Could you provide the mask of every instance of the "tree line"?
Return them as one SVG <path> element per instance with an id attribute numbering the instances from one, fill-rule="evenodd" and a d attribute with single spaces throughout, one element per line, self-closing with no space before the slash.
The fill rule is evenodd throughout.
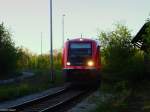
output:
<path id="1" fill-rule="evenodd" d="M 111 72 L 112 75 L 114 73 L 115 78 L 116 77 L 122 79 L 132 80 L 137 79 L 144 77 L 144 52 L 137 48 L 132 45 L 131 41 L 133 37 L 130 30 L 129 30 L 127 26 L 120 24 L 116 24 L 114 29 L 111 31 L 101 31 L 98 35 L 99 39 L 101 43 L 101 51 L 102 67 L 103 67 L 102 71 Z M 27 49 L 20 47 L 15 47 L 15 44 L 11 38 L 11 34 L 9 32 L 7 28 L 5 28 L 4 23 L 0 24 L 0 74 L 2 75 L 10 73 L 15 71 L 28 70 L 46 70 L 50 69 L 50 59 L 49 54 L 45 54 L 41 55 L 34 54 Z M 61 69 L 61 58 L 62 54 L 58 50 L 58 52 L 54 57 L 54 68 L 57 69 Z"/>
<path id="2" fill-rule="evenodd" d="M 34 54 L 29 50 L 22 47 L 15 47 L 15 44 L 11 37 L 12 36 L 8 29 L 4 26 L 4 23 L 1 23 L 0 26 L 0 76 L 5 75 L 16 72 L 16 71 L 29 70 L 46 70 L 50 69 L 50 59 L 49 54 L 45 54 L 41 55 Z M 54 56 L 54 65 L 55 69 L 60 69 L 61 67 L 61 53 L 59 50 Z"/>

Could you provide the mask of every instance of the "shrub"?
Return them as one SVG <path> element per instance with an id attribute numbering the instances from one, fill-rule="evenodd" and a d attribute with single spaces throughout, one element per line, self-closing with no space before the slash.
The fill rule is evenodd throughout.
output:
<path id="1" fill-rule="evenodd" d="M 50 68 L 50 58 L 49 54 L 38 55 L 34 54 L 27 49 L 21 48 L 19 49 L 20 53 L 20 57 L 17 63 L 18 70 L 35 70 L 35 71 L 39 70 L 37 71 L 41 70 L 41 71 L 45 70 L 49 70 Z M 59 53 L 54 54 L 53 60 L 54 68 L 55 69 L 59 69 L 60 71 L 61 67 L 61 54 L 62 56 L 61 52 L 59 52 L 57 51 Z M 55 51 L 56 53 L 56 49 Z"/>
<path id="2" fill-rule="evenodd" d="M 143 66 L 144 59 L 143 57 L 143 53 L 139 50 L 133 47 L 133 46 L 131 43 L 131 34 L 127 27 L 123 25 L 118 24 L 115 26 L 115 30 L 110 32 L 101 32 L 99 36 L 100 39 L 102 44 L 102 53 L 103 61 L 101 62 L 105 62 L 103 64 L 104 71 L 111 72 L 111 77 L 112 77 L 117 80 L 132 80 L 132 81 L 136 79 L 139 80 L 142 76 L 144 71 Z"/>

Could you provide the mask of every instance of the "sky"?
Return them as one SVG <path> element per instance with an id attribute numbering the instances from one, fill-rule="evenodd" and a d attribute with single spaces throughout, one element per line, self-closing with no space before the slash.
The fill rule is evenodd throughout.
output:
<path id="1" fill-rule="evenodd" d="M 150 0 L 53 0 L 53 49 L 62 49 L 62 15 L 65 14 L 64 21 L 64 27 L 65 41 L 68 37 L 69 39 L 79 37 L 82 33 L 83 37 L 97 38 L 98 32 L 103 31 L 110 31 L 114 28 L 114 24 L 119 22 L 125 25 L 130 29 L 133 36 L 138 32 L 150 14 Z M 0 0 L 0 23 L 4 22 L 4 24 L 12 34 L 12 38 L 16 44 L 16 46 L 22 47 L 26 48 L 35 53 L 40 54 L 41 52 L 41 31 L 42 33 L 42 53 L 48 53 L 50 48 L 50 0 Z"/>

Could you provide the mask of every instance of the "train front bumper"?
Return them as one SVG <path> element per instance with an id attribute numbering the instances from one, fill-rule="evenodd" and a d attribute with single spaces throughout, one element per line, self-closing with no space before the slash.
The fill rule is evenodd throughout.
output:
<path id="1" fill-rule="evenodd" d="M 91 69 L 63 69 L 63 75 L 66 81 L 69 82 L 77 82 L 75 81 L 80 82 L 87 83 L 87 80 L 89 82 L 96 81 L 100 80 L 100 75 L 101 77 L 100 70 L 98 70 L 94 68 Z"/>

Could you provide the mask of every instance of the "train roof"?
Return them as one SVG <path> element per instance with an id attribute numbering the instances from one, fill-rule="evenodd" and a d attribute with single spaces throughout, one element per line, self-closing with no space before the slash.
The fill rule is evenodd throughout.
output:
<path id="1" fill-rule="evenodd" d="M 68 39 L 68 42 L 94 42 L 98 44 L 99 44 L 98 40 L 91 39 L 87 38 L 76 38 L 74 39 Z"/>

